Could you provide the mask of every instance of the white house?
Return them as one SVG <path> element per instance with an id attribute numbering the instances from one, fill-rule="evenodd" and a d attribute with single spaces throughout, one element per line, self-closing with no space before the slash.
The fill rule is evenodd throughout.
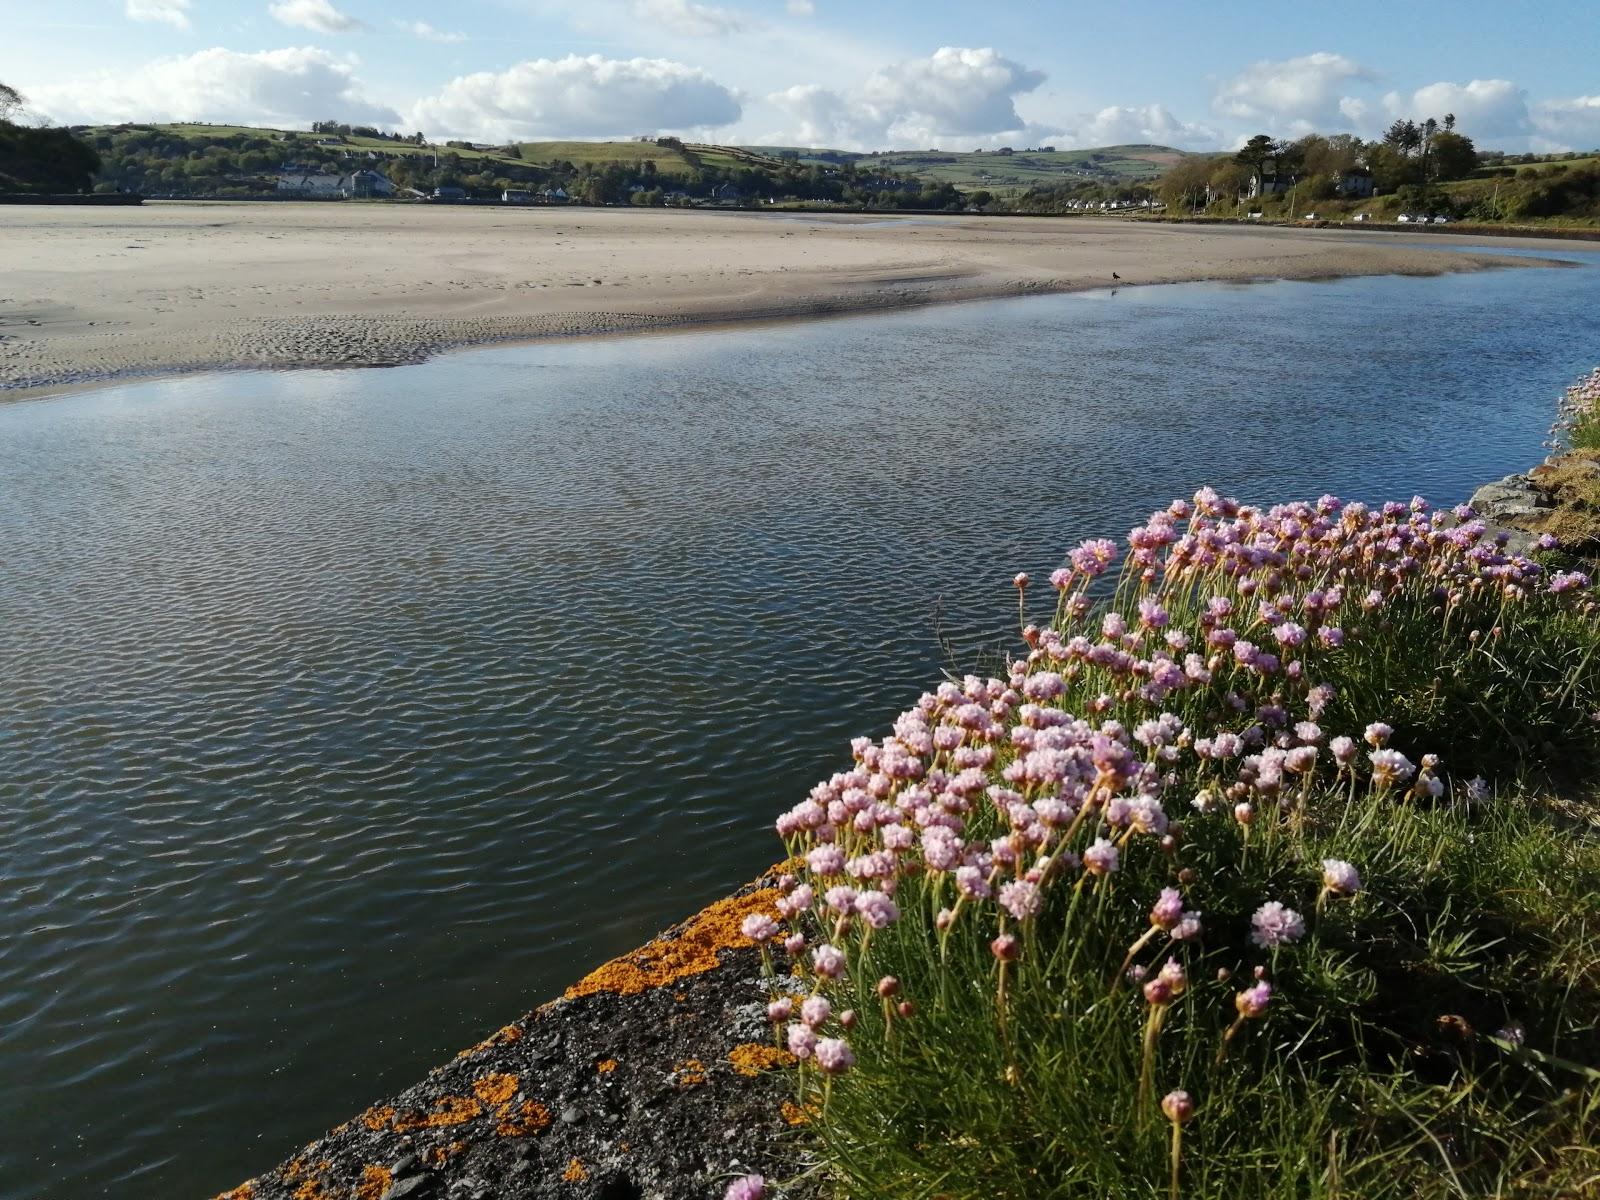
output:
<path id="1" fill-rule="evenodd" d="M 276 190 L 281 193 L 294 194 L 312 198 L 330 198 L 342 196 L 343 176 L 309 171 L 304 169 L 291 167 L 280 172 L 276 184 Z"/>

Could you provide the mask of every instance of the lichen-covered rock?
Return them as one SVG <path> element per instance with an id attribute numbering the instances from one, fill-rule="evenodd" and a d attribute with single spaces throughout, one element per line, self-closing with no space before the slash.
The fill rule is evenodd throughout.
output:
<path id="1" fill-rule="evenodd" d="M 773 1045 L 760 1000 L 766 992 L 760 953 L 738 930 L 751 912 L 772 912 L 772 879 L 765 877 L 586 977 L 559 999 L 505 1027 L 399 1095 L 387 1098 L 309 1146 L 293 1159 L 225 1194 L 232 1200 L 530 1200 L 702 1200 L 721 1196 L 730 1178 L 755 1171 L 782 1179 L 798 1173 L 794 1114 L 784 1108 L 792 1089 L 789 1056 Z M 786 1188 L 786 1198 L 811 1194 Z"/>

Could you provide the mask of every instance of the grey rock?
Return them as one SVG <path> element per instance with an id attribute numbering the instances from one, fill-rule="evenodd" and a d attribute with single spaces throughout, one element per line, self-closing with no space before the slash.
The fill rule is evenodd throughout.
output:
<path id="1" fill-rule="evenodd" d="M 435 1193 L 437 1189 L 437 1180 L 431 1175 L 415 1175 L 402 1180 L 395 1181 L 383 1194 L 381 1200 L 424 1200 Z"/>
<path id="2" fill-rule="evenodd" d="M 581 1124 L 584 1119 L 584 1113 L 575 1106 L 568 1106 L 561 1111 L 560 1119 L 563 1124 L 572 1125 Z"/>
<path id="3" fill-rule="evenodd" d="M 388 1169 L 392 1177 L 397 1180 L 417 1173 L 421 1167 L 420 1160 L 417 1154 L 407 1154 L 396 1160 Z"/>

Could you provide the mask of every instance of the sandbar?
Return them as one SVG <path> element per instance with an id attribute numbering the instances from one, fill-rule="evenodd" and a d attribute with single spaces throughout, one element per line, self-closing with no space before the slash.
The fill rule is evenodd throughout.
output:
<path id="1" fill-rule="evenodd" d="M 17 398 L 122 378 L 230 368 L 373 366 L 413 362 L 454 347 L 504 340 L 619 333 L 697 324 L 842 313 L 942 302 L 1140 284 L 1458 272 L 1515 262 L 1478 247 L 1436 251 L 1380 234 L 1317 230 L 1178 225 L 1085 218 L 893 217 L 603 208 L 523 208 L 365 203 L 165 202 L 122 208 L 0 206 L 0 398 Z"/>

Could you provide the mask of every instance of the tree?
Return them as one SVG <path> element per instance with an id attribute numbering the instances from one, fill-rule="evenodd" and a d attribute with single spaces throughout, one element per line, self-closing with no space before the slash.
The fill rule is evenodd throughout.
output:
<path id="1" fill-rule="evenodd" d="M 1435 134 L 1432 140 L 1429 160 L 1431 178 L 1444 181 L 1466 178 L 1478 167 L 1478 158 L 1473 141 L 1469 138 L 1448 129 Z"/>
<path id="2" fill-rule="evenodd" d="M 1218 163 L 1217 159 L 1200 155 L 1191 155 L 1181 159 L 1164 174 L 1159 182 L 1158 189 L 1162 200 L 1169 212 L 1198 209 L 1207 203 L 1212 190 L 1211 177 Z"/>
<path id="3" fill-rule="evenodd" d="M 15 88 L 0 82 L 0 121 L 9 121 L 14 114 L 20 111 L 25 103 L 25 98 Z"/>
<path id="4" fill-rule="evenodd" d="M 1279 146 L 1268 134 L 1259 134 L 1251 137 L 1235 156 L 1236 162 L 1251 168 L 1258 195 L 1265 183 L 1265 163 L 1276 158 Z"/>

